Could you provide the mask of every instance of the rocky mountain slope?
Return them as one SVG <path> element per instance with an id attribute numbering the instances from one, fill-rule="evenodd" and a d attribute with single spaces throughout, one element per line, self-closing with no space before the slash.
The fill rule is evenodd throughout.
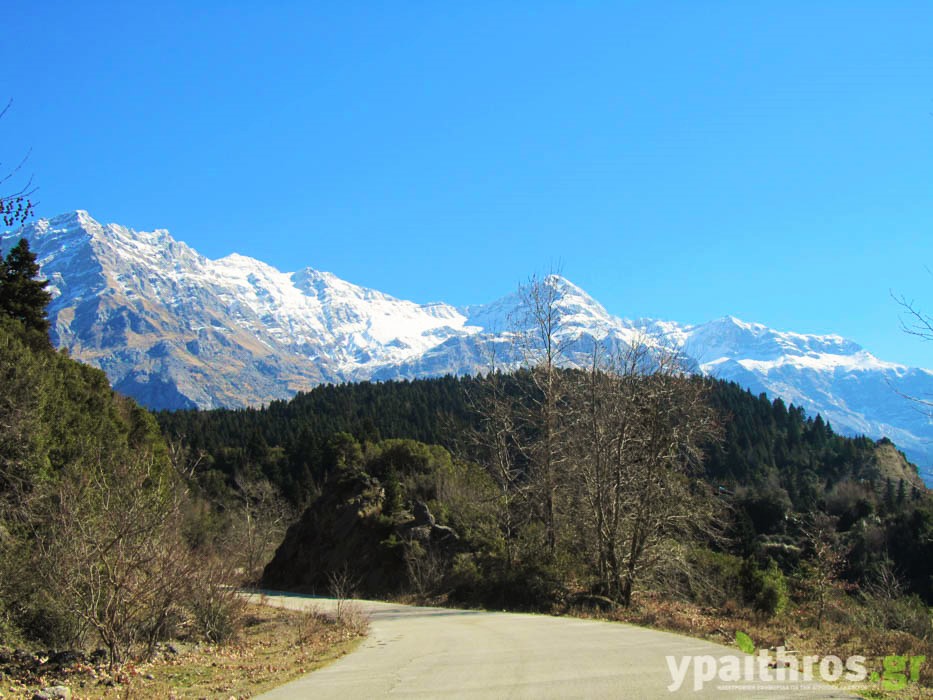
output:
<path id="1" fill-rule="evenodd" d="M 249 406 L 288 396 L 319 383 L 473 373 L 519 362 L 511 335 L 524 324 L 519 296 L 511 295 L 491 303 L 459 309 L 443 303 L 418 304 L 358 286 L 311 268 L 284 274 L 260 261 L 235 254 L 212 261 L 163 231 L 140 232 L 114 224 L 101 225 L 83 210 L 48 219 L 42 219 L 0 237 L 3 253 L 24 235 L 35 252 L 55 298 L 49 309 L 54 343 L 106 372 L 117 389 L 154 408 Z M 729 317 L 694 326 L 648 319 L 630 320 L 615 317 L 582 290 L 563 278 L 551 277 L 561 321 L 561 336 L 573 356 L 597 339 L 622 346 L 645 333 L 682 349 L 701 371 L 795 403 L 824 416 L 839 431 L 889 437 L 923 466 L 933 463 L 933 421 L 902 395 L 933 396 L 933 372 L 882 361 L 846 338 L 782 332 Z"/>

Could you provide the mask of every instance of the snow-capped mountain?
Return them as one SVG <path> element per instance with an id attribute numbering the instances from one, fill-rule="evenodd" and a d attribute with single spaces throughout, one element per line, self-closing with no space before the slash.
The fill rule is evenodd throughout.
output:
<path id="1" fill-rule="evenodd" d="M 529 325 L 528 307 L 517 293 L 491 303 L 459 309 L 443 303 L 417 304 L 348 283 L 329 273 L 308 268 L 292 273 L 280 272 L 265 263 L 236 254 L 212 261 L 163 231 L 140 232 L 113 224 L 101 225 L 83 210 L 37 221 L 0 237 L 3 254 L 21 237 L 27 237 L 55 296 L 49 308 L 53 341 L 76 357 L 104 369 L 117 389 L 154 408 L 241 406 L 262 404 L 326 382 L 475 373 L 521 362 L 521 350 L 514 336 Z M 840 431 L 890 438 L 923 466 L 933 463 L 933 420 L 903 396 L 933 396 L 933 372 L 885 362 L 844 338 L 781 332 L 729 317 L 694 326 L 648 319 L 631 321 L 615 316 L 570 281 L 552 275 L 546 285 L 560 316 L 559 337 L 571 361 L 582 361 L 595 340 L 621 348 L 644 336 L 680 349 L 703 373 L 730 380 L 820 413 Z"/>
<path id="2" fill-rule="evenodd" d="M 153 407 L 207 407 L 256 405 L 328 381 L 337 382 L 366 377 L 385 366 L 407 362 L 451 336 L 467 334 L 465 315 L 446 304 L 419 305 L 347 283 L 328 273 L 307 269 L 289 275 L 260 262 L 237 254 L 211 261 L 163 231 L 137 232 L 115 224 L 101 225 L 82 210 L 47 220 L 40 220 L 0 239 L 4 251 L 22 235 L 29 240 L 54 297 L 49 309 L 54 343 L 107 372 L 116 388 Z"/>
<path id="3" fill-rule="evenodd" d="M 696 360 L 704 374 L 734 381 L 755 391 L 763 391 L 803 407 L 811 414 L 819 413 L 840 431 L 877 437 L 887 436 L 923 465 L 933 463 L 933 417 L 909 397 L 933 397 L 933 372 L 926 369 L 912 368 L 878 359 L 855 343 L 835 335 L 818 336 L 776 331 L 759 324 L 745 323 L 731 316 L 697 326 L 684 328 L 682 346 L 686 354 Z"/>

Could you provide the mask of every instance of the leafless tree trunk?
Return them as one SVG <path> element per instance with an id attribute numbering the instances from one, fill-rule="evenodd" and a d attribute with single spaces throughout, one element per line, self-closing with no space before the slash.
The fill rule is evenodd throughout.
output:
<path id="1" fill-rule="evenodd" d="M 551 274 L 542 279 L 535 276 L 519 288 L 520 307 L 512 321 L 515 337 L 523 364 L 528 370 L 535 390 L 526 409 L 520 417 L 529 424 L 525 433 L 535 436 L 524 448 L 529 458 L 529 485 L 539 517 L 544 527 L 546 552 L 553 559 L 557 548 L 559 517 L 558 497 L 562 476 L 561 471 L 565 461 L 564 446 L 565 423 L 561 405 L 562 397 L 561 367 L 565 364 L 566 340 L 560 337 L 562 311 L 559 303 L 561 298 L 560 279 L 556 274 Z"/>
<path id="2" fill-rule="evenodd" d="M 700 446 L 717 435 L 716 419 L 707 403 L 701 381 L 684 373 L 676 354 L 641 339 L 617 356 L 603 359 L 600 344 L 594 348 L 590 368 L 577 374 L 579 385 L 572 394 L 574 425 L 571 446 L 575 480 L 588 511 L 577 523 L 587 531 L 582 541 L 588 544 L 603 594 L 629 605 L 633 588 L 645 571 L 652 569 L 661 557 L 669 555 L 676 541 L 688 537 L 707 522 L 712 513 L 702 490 L 695 488 L 689 475 L 700 459 Z"/>
<path id="3" fill-rule="evenodd" d="M 507 383 L 514 380 L 495 369 L 486 376 L 476 395 L 470 395 L 468 399 L 473 409 L 480 417 L 481 426 L 471 437 L 472 448 L 480 457 L 498 490 L 498 525 L 504 540 L 507 567 L 511 568 L 515 559 L 515 546 L 523 520 L 523 510 L 528 495 L 521 462 L 522 442 L 516 425 L 515 398 L 509 395 Z"/>

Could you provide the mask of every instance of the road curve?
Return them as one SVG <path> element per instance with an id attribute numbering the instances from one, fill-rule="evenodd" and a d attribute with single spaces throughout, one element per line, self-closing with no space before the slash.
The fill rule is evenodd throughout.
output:
<path id="1" fill-rule="evenodd" d="M 623 624 L 552 616 L 416 607 L 381 602 L 357 601 L 371 617 L 370 634 L 358 650 L 317 671 L 260 696 L 264 700 L 391 698 L 625 698 L 716 697 L 776 699 L 781 698 L 848 698 L 855 697 L 827 686 L 801 682 L 763 682 L 758 674 L 750 682 L 724 683 L 717 678 L 701 683 L 700 691 L 695 690 L 694 661 L 688 669 L 682 685 L 675 693 L 668 689 L 674 681 L 666 657 L 673 656 L 679 664 L 685 655 L 707 656 L 707 666 L 727 656 L 745 657 L 735 649 L 674 634 Z M 314 606 L 324 611 L 334 611 L 335 600 L 268 592 L 265 603 L 299 610 Z"/>

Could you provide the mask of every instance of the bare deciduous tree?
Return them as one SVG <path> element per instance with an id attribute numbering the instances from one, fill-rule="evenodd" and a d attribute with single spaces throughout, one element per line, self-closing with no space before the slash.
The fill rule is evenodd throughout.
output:
<path id="1" fill-rule="evenodd" d="M 422 597 L 436 591 L 442 582 L 448 566 L 447 559 L 428 541 L 419 541 L 410 537 L 405 543 L 405 563 L 409 581 L 416 593 Z"/>
<path id="2" fill-rule="evenodd" d="M 613 357 L 603 358 L 603 344 L 595 343 L 590 367 L 576 375 L 578 385 L 572 393 L 574 425 L 571 446 L 574 475 L 586 511 L 577 524 L 585 531 L 581 540 L 589 552 L 604 594 L 628 606 L 635 583 L 663 557 L 670 557 L 676 543 L 696 534 L 714 519 L 711 498 L 691 480 L 692 471 L 701 461 L 700 447 L 718 434 L 715 417 L 706 400 L 706 390 L 700 379 L 686 374 L 676 353 L 640 338 Z"/>
<path id="3" fill-rule="evenodd" d="M 40 555 L 37 564 L 50 590 L 69 615 L 97 635 L 109 652 L 111 663 L 122 662 L 141 646 L 147 654 L 166 633 L 190 577 L 192 562 L 181 538 L 177 488 L 172 472 L 151 455 L 141 454 L 132 460 L 111 465 L 102 460 L 64 475 L 43 521 L 43 530 L 37 534 Z"/>
<path id="4" fill-rule="evenodd" d="M 892 293 L 893 298 L 902 308 L 904 315 L 901 320 L 902 330 L 906 333 L 919 337 L 924 340 L 933 340 L 933 318 L 919 308 L 913 300 L 908 300 L 904 295 L 895 295 Z"/>
<path id="5" fill-rule="evenodd" d="M 330 595 L 335 599 L 335 611 L 334 616 L 337 623 L 354 628 L 364 629 L 368 624 L 368 620 L 358 603 L 352 600 L 356 593 L 362 580 L 361 576 L 352 572 L 345 562 L 341 568 L 331 571 L 327 575 Z"/>
<path id="6" fill-rule="evenodd" d="M 524 366 L 528 369 L 534 390 L 524 403 L 516 404 L 518 420 L 525 423 L 520 433 L 534 437 L 520 446 L 528 460 L 528 488 L 533 498 L 532 502 L 544 527 L 546 551 L 552 559 L 556 551 L 559 526 L 559 510 L 558 497 L 565 460 L 564 439 L 566 424 L 561 404 L 563 393 L 561 368 L 566 366 L 566 352 L 569 341 L 560 334 L 562 319 L 560 276 L 551 274 L 543 278 L 532 276 L 527 283 L 519 287 L 519 306 L 512 318 L 513 334 Z"/>
<path id="7" fill-rule="evenodd" d="M 836 520 L 829 516 L 817 515 L 800 524 L 800 528 L 810 556 L 803 566 L 803 584 L 817 608 L 817 630 L 821 629 L 827 608 L 834 595 L 841 587 L 840 577 L 846 561 L 845 556 L 840 546 L 836 529 Z"/>
<path id="8" fill-rule="evenodd" d="M 649 338 L 634 338 L 627 347 L 615 348 L 609 340 L 572 335 L 562 324 L 564 290 L 559 276 L 534 277 L 519 289 L 520 307 L 512 318 L 513 335 L 524 369 L 509 378 L 493 372 L 485 379 L 485 400 L 481 405 L 484 462 L 503 494 L 508 561 L 512 555 L 512 538 L 527 532 L 529 522 L 542 525 L 544 550 L 553 562 L 559 548 L 562 555 L 589 558 L 603 594 L 628 605 L 635 584 L 663 558 L 670 558 L 680 543 L 715 530 L 717 502 L 692 476 L 701 459 L 701 447 L 718 435 L 718 423 L 708 403 L 704 381 L 687 373 L 678 353 Z M 573 366 L 589 342 L 591 354 L 587 368 Z"/>
<path id="9" fill-rule="evenodd" d="M 472 453 L 478 455 L 496 485 L 498 492 L 497 522 L 504 541 L 507 567 L 511 568 L 515 558 L 515 543 L 525 518 L 525 508 L 527 501 L 527 483 L 521 457 L 521 441 L 516 424 L 515 407 L 515 397 L 509 394 L 509 384 L 515 385 L 514 380 L 495 369 L 486 376 L 477 393 L 468 397 L 471 406 L 480 418 L 480 426 L 470 437 Z"/>
<path id="10" fill-rule="evenodd" d="M 250 584 L 257 581 L 267 563 L 271 560 L 276 548 L 281 542 L 288 527 L 296 518 L 295 511 L 266 479 L 250 479 L 236 478 L 238 504 L 233 515 L 232 530 L 228 539 L 232 557 L 238 564 L 243 580 Z"/>

